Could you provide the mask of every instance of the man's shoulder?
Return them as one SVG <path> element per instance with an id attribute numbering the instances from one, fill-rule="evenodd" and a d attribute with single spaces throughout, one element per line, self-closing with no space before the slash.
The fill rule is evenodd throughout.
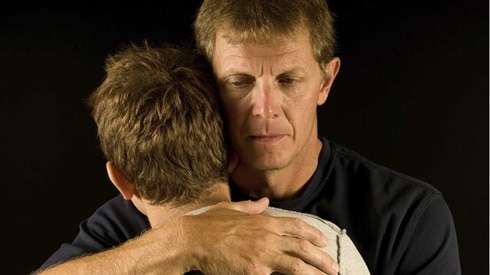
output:
<path id="1" fill-rule="evenodd" d="M 332 158 L 331 168 L 336 173 L 342 175 L 344 179 L 358 184 L 369 183 L 371 188 L 387 190 L 391 190 L 395 189 L 407 191 L 411 190 L 421 192 L 427 195 L 432 196 L 440 194 L 440 191 L 436 189 L 433 185 L 421 179 L 411 176 L 392 168 L 386 166 L 370 159 L 352 149 L 329 140 Z"/>

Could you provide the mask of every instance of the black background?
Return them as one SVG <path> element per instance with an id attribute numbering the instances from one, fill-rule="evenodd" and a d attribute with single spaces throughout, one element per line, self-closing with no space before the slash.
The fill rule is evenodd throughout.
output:
<path id="1" fill-rule="evenodd" d="M 429 0 L 425 1 L 349 1 L 331 0 L 331 7 L 336 16 L 341 69 L 326 104 L 319 109 L 320 133 L 335 141 L 351 148 L 379 163 L 429 182 L 442 191 L 453 213 L 458 233 L 463 274 L 488 274 L 488 155 L 489 149 L 488 122 L 488 52 L 488 1 Z M 200 1 L 161 1 L 157 6 L 141 2 L 108 4 L 85 1 L 57 4 L 16 2 L 0 11 L 0 126 L 0 179 L 2 195 L 2 263 L 0 274 L 26 274 L 35 269 L 64 242 L 71 241 L 78 229 L 78 223 L 117 192 L 105 175 L 104 161 L 98 147 L 94 125 L 83 100 L 102 81 L 104 57 L 124 43 L 143 40 L 175 42 L 192 41 L 191 23 Z"/>

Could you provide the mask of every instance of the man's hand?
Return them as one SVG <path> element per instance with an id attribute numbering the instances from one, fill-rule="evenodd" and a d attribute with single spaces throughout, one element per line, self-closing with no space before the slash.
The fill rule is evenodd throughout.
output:
<path id="1" fill-rule="evenodd" d="M 255 202 L 248 201 L 232 203 L 220 203 L 211 209 L 199 215 L 178 217 L 159 227 L 148 231 L 137 238 L 132 239 L 117 247 L 65 262 L 45 270 L 42 274 L 178 274 L 193 270 L 199 270 L 207 274 L 269 274 L 277 272 L 287 274 L 336 274 L 335 269 L 336 264 L 330 256 L 317 248 L 326 245 L 325 237 L 315 228 L 296 218 L 272 217 L 261 213 L 268 207 L 268 199 L 263 199 Z"/>
<path id="2" fill-rule="evenodd" d="M 254 202 L 250 201 L 236 202 L 221 202 L 211 209 L 199 215 L 193 216 L 184 216 L 182 231 L 184 244 L 189 253 L 193 269 L 199 270 L 207 274 L 270 274 L 276 272 L 287 274 L 336 274 L 338 270 L 338 264 L 326 253 L 318 248 L 327 245 L 327 241 L 320 231 L 299 219 L 280 217 L 272 217 L 261 213 L 266 209 L 269 202 L 267 198 Z"/>

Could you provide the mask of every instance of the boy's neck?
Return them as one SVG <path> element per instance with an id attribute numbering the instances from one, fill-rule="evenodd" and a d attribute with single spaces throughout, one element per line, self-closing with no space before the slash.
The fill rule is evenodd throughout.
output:
<path id="1" fill-rule="evenodd" d="M 144 206 L 143 205 L 144 209 L 139 209 L 142 207 L 138 207 L 139 210 L 145 214 L 146 214 L 150 222 L 152 228 L 155 228 L 163 224 L 169 220 L 176 217 L 181 216 L 189 212 L 206 206 L 213 205 L 219 202 L 227 201 L 231 201 L 229 185 L 225 182 L 221 182 L 223 183 L 218 183 L 212 186 L 208 196 L 200 201 L 193 203 L 179 205 L 173 204 L 175 203 L 169 204 L 171 203 L 160 205 L 151 205 L 147 202 L 143 202 Z"/>

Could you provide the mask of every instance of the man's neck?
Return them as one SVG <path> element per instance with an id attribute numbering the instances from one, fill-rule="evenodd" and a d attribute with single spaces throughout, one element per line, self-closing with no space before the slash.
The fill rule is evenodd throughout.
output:
<path id="1" fill-rule="evenodd" d="M 236 168 L 232 173 L 231 176 L 237 187 L 244 192 L 255 198 L 267 197 L 277 201 L 283 201 L 293 199 L 301 195 L 307 185 L 307 183 L 314 173 L 318 165 L 319 157 L 322 147 L 322 142 L 318 139 L 312 151 L 297 158 L 289 165 L 281 169 L 269 170 L 259 170 L 239 162 Z"/>
<path id="2" fill-rule="evenodd" d="M 145 203 L 145 208 L 144 212 L 147 216 L 150 222 L 152 228 L 158 227 L 166 222 L 171 219 L 185 214 L 196 209 L 207 206 L 216 204 L 216 203 L 224 201 L 231 201 L 229 187 L 228 183 L 222 182 L 224 183 L 218 183 L 211 187 L 212 188 L 209 192 L 209 195 L 205 198 L 198 202 L 187 204 L 182 204 L 178 205 L 174 204 L 152 205 Z"/>

